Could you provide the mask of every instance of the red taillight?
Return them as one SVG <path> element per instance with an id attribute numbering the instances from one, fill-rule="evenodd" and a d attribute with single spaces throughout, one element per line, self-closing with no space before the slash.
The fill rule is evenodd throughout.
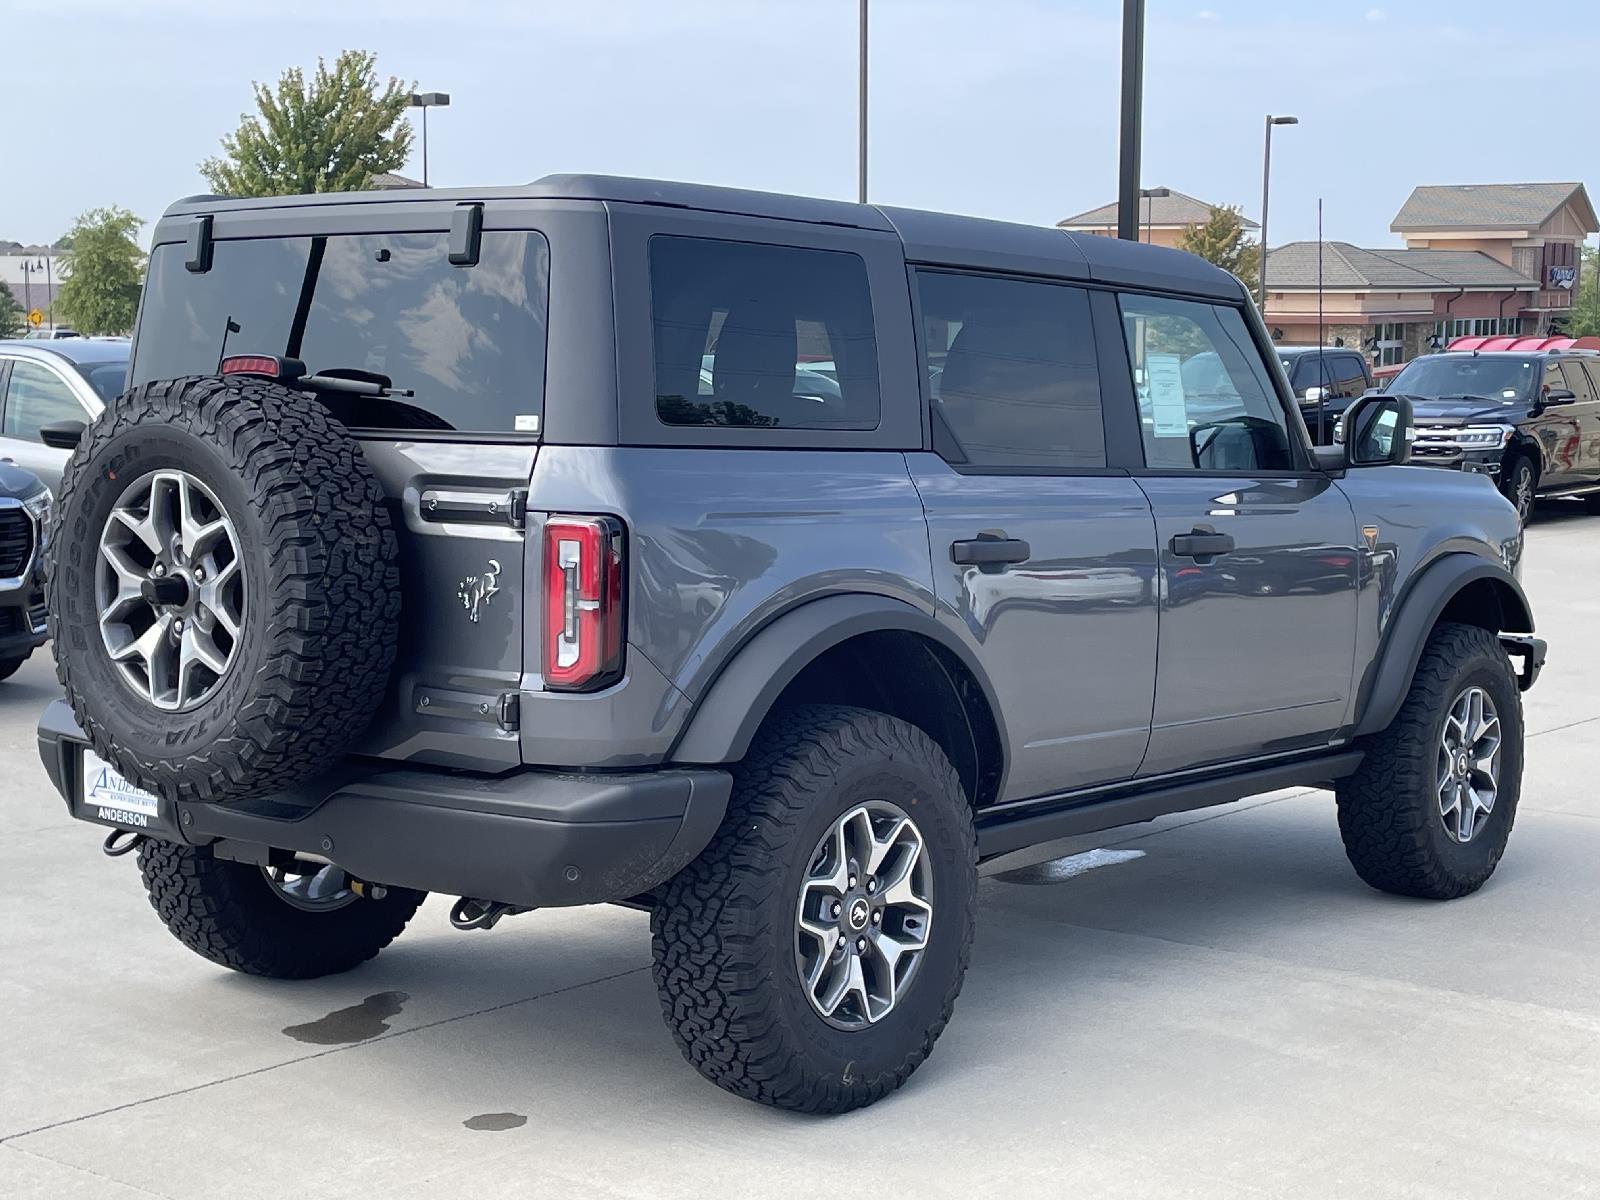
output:
<path id="1" fill-rule="evenodd" d="M 620 522 L 610 517 L 552 516 L 543 527 L 544 608 L 543 671 L 545 686 L 553 690 L 594 690 L 614 682 L 623 672 L 623 534 Z"/>

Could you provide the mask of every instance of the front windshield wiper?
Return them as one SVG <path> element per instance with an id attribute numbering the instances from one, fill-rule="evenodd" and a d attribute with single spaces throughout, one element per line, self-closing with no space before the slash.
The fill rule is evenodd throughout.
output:
<path id="1" fill-rule="evenodd" d="M 1474 401 L 1486 403 L 1512 403 L 1516 401 L 1475 394 L 1453 394 L 1451 395 L 1442 395 L 1437 399 L 1453 401 Z"/>

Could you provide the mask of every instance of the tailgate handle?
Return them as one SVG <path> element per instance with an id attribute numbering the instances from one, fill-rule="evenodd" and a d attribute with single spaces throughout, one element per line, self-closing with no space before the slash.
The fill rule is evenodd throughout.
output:
<path id="1" fill-rule="evenodd" d="M 526 513 L 527 491 L 519 488 L 500 493 L 427 489 L 419 495 L 419 509 L 422 519 L 429 522 L 448 523 L 506 524 L 516 528 L 523 525 Z"/>

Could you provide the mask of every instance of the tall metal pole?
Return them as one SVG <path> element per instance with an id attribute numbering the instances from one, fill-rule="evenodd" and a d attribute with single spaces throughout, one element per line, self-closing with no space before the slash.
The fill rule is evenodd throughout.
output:
<path id="1" fill-rule="evenodd" d="M 858 94 L 858 202 L 867 203 L 868 151 L 868 0 L 859 0 Z"/>
<path id="2" fill-rule="evenodd" d="M 1143 50 L 1145 15 L 1145 0 L 1123 0 L 1123 44 L 1118 212 L 1118 238 L 1138 241 L 1138 204 L 1140 187 Z"/>
<path id="3" fill-rule="evenodd" d="M 427 118 L 428 108 L 425 104 L 422 108 L 422 133 L 423 183 L 424 187 L 428 186 L 428 155 Z"/>
<path id="4" fill-rule="evenodd" d="M 1323 200 L 1319 196 L 1317 210 L 1318 234 L 1317 272 L 1318 336 L 1317 340 L 1318 376 L 1323 393 L 1318 408 L 1318 444 L 1326 444 L 1326 420 L 1329 382 L 1327 378 L 1326 359 L 1323 348 L 1324 339 L 1323 278 Z"/>
<path id="5" fill-rule="evenodd" d="M 1272 141 L 1273 118 L 1269 113 L 1265 122 L 1260 233 L 1260 251 L 1258 305 L 1264 318 L 1267 300 L 1266 279 L 1268 247 L 1268 221 L 1271 139 Z"/>

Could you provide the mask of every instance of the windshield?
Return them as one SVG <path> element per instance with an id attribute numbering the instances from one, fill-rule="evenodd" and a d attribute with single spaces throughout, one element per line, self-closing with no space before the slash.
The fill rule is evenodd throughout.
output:
<path id="1" fill-rule="evenodd" d="M 1403 369 L 1387 390 L 1394 393 L 1430 399 L 1464 397 L 1510 403 L 1525 401 L 1531 396 L 1538 373 L 1538 364 L 1533 360 L 1512 355 L 1502 356 L 1455 354 L 1425 356 L 1414 360 Z"/>
<path id="2" fill-rule="evenodd" d="M 128 363 L 124 361 L 75 363 L 74 368 L 91 386 L 103 403 L 108 404 L 125 390 L 127 385 Z"/>

